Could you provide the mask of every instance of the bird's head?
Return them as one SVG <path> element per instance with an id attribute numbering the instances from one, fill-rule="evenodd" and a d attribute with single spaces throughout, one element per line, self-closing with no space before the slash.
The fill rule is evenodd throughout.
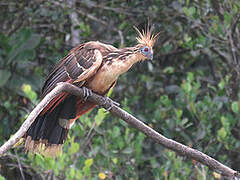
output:
<path id="1" fill-rule="evenodd" d="M 141 32 L 140 31 L 140 30 L 135 27 L 134 27 L 137 32 L 138 32 L 139 36 L 139 37 L 136 38 L 138 42 L 138 45 L 136 46 L 137 50 L 137 55 L 139 60 L 144 60 L 148 59 L 152 60 L 153 58 L 153 48 L 154 44 L 158 37 L 160 33 L 152 34 L 152 28 L 149 27 L 149 24 L 146 29 Z"/>

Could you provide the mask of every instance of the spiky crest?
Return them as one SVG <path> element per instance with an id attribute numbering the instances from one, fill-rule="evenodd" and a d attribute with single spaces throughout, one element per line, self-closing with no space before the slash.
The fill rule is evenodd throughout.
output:
<path id="1" fill-rule="evenodd" d="M 152 34 L 152 32 L 153 28 L 150 28 L 150 27 L 149 23 L 144 31 L 143 29 L 141 33 L 140 30 L 134 26 L 134 28 L 138 33 L 139 35 L 140 36 L 135 39 L 137 40 L 139 44 L 143 44 L 150 47 L 153 47 L 155 42 L 157 39 L 160 33 L 161 32 L 155 33 L 157 34 Z"/>

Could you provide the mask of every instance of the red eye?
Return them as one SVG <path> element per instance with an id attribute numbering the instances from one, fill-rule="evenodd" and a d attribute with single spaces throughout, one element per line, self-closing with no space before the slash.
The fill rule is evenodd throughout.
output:
<path id="1" fill-rule="evenodd" d="M 147 47 L 143 49 L 145 50 L 143 51 L 148 52 L 148 48 Z"/>

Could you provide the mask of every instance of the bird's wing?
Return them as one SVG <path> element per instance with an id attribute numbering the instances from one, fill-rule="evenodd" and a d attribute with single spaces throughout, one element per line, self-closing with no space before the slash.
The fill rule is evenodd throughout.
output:
<path id="1" fill-rule="evenodd" d="M 78 83 L 79 87 L 80 86 L 85 82 L 85 80 L 93 76 L 96 72 L 100 66 L 102 62 L 102 54 L 100 50 L 99 50 L 95 47 L 88 44 L 82 44 L 72 50 L 66 57 L 59 61 L 59 62 L 54 68 L 47 78 L 47 79 L 44 84 L 42 90 L 42 98 L 47 94 L 55 87 L 57 83 L 61 82 L 65 82 Z"/>

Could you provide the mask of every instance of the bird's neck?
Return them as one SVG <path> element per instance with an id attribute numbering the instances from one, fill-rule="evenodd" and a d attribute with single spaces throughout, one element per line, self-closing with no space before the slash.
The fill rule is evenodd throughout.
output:
<path id="1" fill-rule="evenodd" d="M 105 59 L 108 61 L 113 61 L 111 60 L 118 61 L 128 61 L 132 63 L 135 63 L 143 59 L 144 58 L 139 52 L 138 54 L 139 49 L 138 46 L 134 46 L 136 47 L 128 47 L 120 49 L 118 49 L 115 51 L 111 52 L 108 54 L 107 55 Z"/>
<path id="2" fill-rule="evenodd" d="M 134 64 L 135 63 L 139 61 L 143 60 L 146 58 L 140 53 L 139 52 L 139 45 L 138 45 L 134 47 L 129 47 L 121 49 L 121 50 L 123 53 L 124 55 L 125 53 L 125 60 L 128 61 L 129 61 Z"/>
<path id="3" fill-rule="evenodd" d="M 140 54 L 139 52 L 138 54 L 138 49 L 135 47 L 126 47 L 128 48 L 123 48 L 111 53 L 109 53 L 108 58 L 107 56 L 106 61 L 108 61 L 108 63 L 110 66 L 120 69 L 117 71 L 121 74 L 125 72 L 135 63 L 143 59 L 142 58 Z"/>

